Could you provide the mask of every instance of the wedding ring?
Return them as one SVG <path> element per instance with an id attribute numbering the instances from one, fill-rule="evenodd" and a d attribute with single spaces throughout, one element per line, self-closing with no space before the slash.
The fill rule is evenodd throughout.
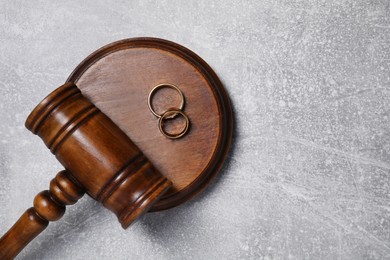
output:
<path id="1" fill-rule="evenodd" d="M 176 139 L 181 137 L 186 134 L 189 128 L 190 122 L 188 117 L 183 111 L 176 109 L 169 109 L 169 110 L 165 112 L 160 116 L 158 124 L 159 129 L 162 134 L 166 137 L 170 139 Z M 175 115 L 181 115 L 185 120 L 185 126 L 180 132 L 175 134 L 169 133 L 165 130 L 164 125 L 164 121 L 167 120 L 173 116 L 177 116 Z"/>
<path id="2" fill-rule="evenodd" d="M 178 109 L 176 110 L 181 111 L 182 111 L 184 107 L 185 100 L 184 96 L 182 92 L 178 87 L 173 84 L 167 83 L 161 83 L 163 84 L 156 85 L 150 92 L 148 98 L 148 106 L 153 115 L 157 116 L 156 117 L 161 119 L 162 115 L 167 113 L 168 111 L 165 112 L 161 114 L 159 114 L 155 111 L 153 107 L 152 102 L 153 97 L 158 90 L 164 88 L 170 88 L 176 90 L 179 94 L 181 98 L 181 102 Z M 166 119 L 170 119 L 175 117 L 179 114 L 177 113 L 173 113 L 175 114 L 170 113 L 170 115 L 165 117 Z"/>

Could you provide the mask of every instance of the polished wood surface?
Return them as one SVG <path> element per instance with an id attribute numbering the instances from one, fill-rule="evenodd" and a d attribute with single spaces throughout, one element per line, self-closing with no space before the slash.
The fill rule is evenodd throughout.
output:
<path id="1" fill-rule="evenodd" d="M 189 50 L 177 44 L 165 40 L 150 38 L 136 38 L 113 43 L 95 52 L 87 58 L 73 71 L 66 84 L 55 90 L 38 105 L 26 120 L 26 127 L 39 136 L 65 168 L 50 184 L 50 190 L 39 193 L 34 200 L 34 207 L 27 210 L 15 224 L 0 240 L 0 259 L 12 259 L 52 221 L 58 220 L 65 213 L 65 206 L 75 203 L 85 192 L 116 214 L 123 228 L 127 228 L 137 217 L 146 212 L 167 209 L 183 203 L 202 190 L 218 172 L 227 156 L 232 136 L 232 113 L 228 96 L 215 73 L 201 58 Z M 153 87 L 162 83 L 176 84 L 184 94 L 185 104 L 181 111 L 188 116 L 190 124 L 189 131 L 183 136 L 175 140 L 167 138 L 159 132 L 158 119 L 148 110 L 147 97 Z M 154 95 L 152 103 L 158 113 L 178 108 L 180 96 L 168 89 L 163 89 Z M 164 120 L 164 126 L 168 132 L 178 132 L 183 126 L 183 117 Z M 169 115 L 175 118 L 175 112 Z"/>
<path id="2" fill-rule="evenodd" d="M 173 186 L 151 210 L 160 210 L 170 208 L 183 203 L 202 190 L 218 172 L 225 159 L 230 146 L 232 135 L 232 113 L 229 99 L 219 79 L 207 63 L 194 53 L 183 46 L 164 40 L 153 38 L 134 38 L 113 43 L 98 50 L 85 59 L 73 72 L 67 80 L 76 83 L 84 95 L 89 98 L 92 102 L 122 129 L 143 152 L 158 170 L 173 182 Z M 159 83 L 171 83 L 179 87 L 185 97 L 185 104 L 184 111 L 188 116 L 191 123 L 188 133 L 179 139 L 171 140 L 162 135 L 158 128 L 158 119 L 148 110 L 147 101 L 149 93 Z M 159 114 L 170 108 L 180 106 L 180 96 L 173 89 L 162 89 L 154 95 L 153 104 Z M 183 126 L 183 118 L 170 121 L 169 130 L 174 131 Z"/>
<path id="3" fill-rule="evenodd" d="M 50 221 L 55 221 L 61 218 L 65 212 L 65 205 L 71 205 L 77 202 L 84 194 L 84 189 L 73 178 L 67 171 L 60 171 L 57 175 L 50 183 L 50 190 L 46 190 L 39 193 L 35 198 L 33 203 L 34 207 L 28 209 L 11 228 L 0 240 L 0 259 L 13 259 L 23 248 L 46 228 Z"/>
<path id="4" fill-rule="evenodd" d="M 104 114 L 92 103 L 83 96 L 75 84 L 67 83 L 54 91 L 41 102 L 33 111 L 26 120 L 26 127 L 35 134 L 39 136 L 50 150 L 68 171 L 62 172 L 50 183 L 50 191 L 43 191 L 34 198 L 34 207 L 26 211 L 16 223 L 0 240 L 0 259 L 11 259 L 47 226 L 49 221 L 55 221 L 62 217 L 65 211 L 65 205 L 74 204 L 82 195 L 84 190 L 93 198 L 103 203 L 104 206 L 116 214 L 123 228 L 127 228 L 136 218 L 147 211 L 171 186 L 171 182 L 157 171 L 132 141 Z"/>
<path id="5" fill-rule="evenodd" d="M 120 128 L 119 128 L 89 100 L 83 96 L 75 84 L 67 83 L 54 91 L 38 105 L 26 120 L 26 127 L 39 136 L 60 162 L 84 188 L 91 197 L 103 203 L 104 206 L 115 213 L 125 229 L 137 218 L 140 213 L 146 210 L 171 186 L 171 182 L 157 171 L 139 149 Z M 140 207 L 143 211 L 136 210 Z"/>

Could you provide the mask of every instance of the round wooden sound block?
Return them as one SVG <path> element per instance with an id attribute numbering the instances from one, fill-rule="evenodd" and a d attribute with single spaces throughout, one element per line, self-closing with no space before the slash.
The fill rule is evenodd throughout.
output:
<path id="1" fill-rule="evenodd" d="M 218 77 L 208 65 L 197 55 L 184 47 L 169 41 L 153 38 L 134 38 L 112 43 L 96 51 L 89 56 L 72 72 L 67 81 L 74 82 L 91 101 L 128 135 L 160 172 L 173 182 L 173 188 L 167 192 L 159 202 L 154 205 L 152 211 L 162 210 L 176 206 L 186 201 L 207 186 L 210 180 L 217 174 L 226 158 L 232 137 L 232 113 L 229 99 Z M 185 101 L 182 111 L 189 117 L 189 131 L 181 137 L 176 139 L 169 139 L 161 133 L 158 126 L 159 120 L 148 108 L 148 97 L 153 87 L 163 83 L 176 85 L 183 94 Z M 158 115 L 172 108 L 179 108 L 182 98 L 174 88 L 159 88 L 152 97 L 152 106 Z M 176 114 L 175 118 L 167 120 L 164 126 L 167 132 L 175 133 L 185 126 L 185 120 Z"/>

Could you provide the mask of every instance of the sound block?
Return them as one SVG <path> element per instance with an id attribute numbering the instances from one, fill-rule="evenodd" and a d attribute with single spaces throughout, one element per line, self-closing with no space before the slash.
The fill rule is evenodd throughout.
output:
<path id="1" fill-rule="evenodd" d="M 151 210 L 158 211 L 174 207 L 188 200 L 207 186 L 212 178 L 217 174 L 226 158 L 232 140 L 232 112 L 230 102 L 221 82 L 207 63 L 189 49 L 172 42 L 155 38 L 133 38 L 112 43 L 97 50 L 80 63 L 68 78 L 66 82 L 74 82 L 91 101 L 128 135 L 160 172 L 173 182 L 173 186 Z M 188 132 L 179 139 L 169 139 L 160 132 L 158 125 L 158 118 L 152 114 L 148 107 L 148 95 L 157 84 L 168 83 L 173 84 L 181 90 L 185 99 L 183 110 L 190 120 L 190 126 Z M 152 102 L 157 113 L 162 113 L 171 108 L 178 108 L 181 102 L 180 97 L 174 89 L 164 88 L 154 94 Z M 183 122 L 178 119 L 171 119 L 172 123 L 167 124 L 167 130 L 176 131 Z"/>

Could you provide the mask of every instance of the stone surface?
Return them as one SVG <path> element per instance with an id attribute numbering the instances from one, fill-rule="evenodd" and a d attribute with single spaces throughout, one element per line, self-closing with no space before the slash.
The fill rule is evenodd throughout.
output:
<path id="1" fill-rule="evenodd" d="M 233 150 L 223 171 L 211 187 L 187 204 L 164 212 L 147 214 L 127 231 L 122 230 L 114 215 L 87 197 L 68 209 L 62 220 L 52 224 L 20 254 L 19 259 L 390 259 L 390 253 L 390 37 L 390 1 L 338 0 L 191 1 L 10 1 L 0 0 L 0 234 L 4 233 L 32 203 L 33 197 L 40 191 L 48 188 L 49 180 L 62 168 L 39 139 L 24 128 L 25 117 L 43 97 L 62 83 L 77 64 L 95 49 L 116 40 L 139 36 L 154 36 L 178 42 L 202 56 L 218 73 L 230 94 L 235 110 L 236 129 Z"/>

